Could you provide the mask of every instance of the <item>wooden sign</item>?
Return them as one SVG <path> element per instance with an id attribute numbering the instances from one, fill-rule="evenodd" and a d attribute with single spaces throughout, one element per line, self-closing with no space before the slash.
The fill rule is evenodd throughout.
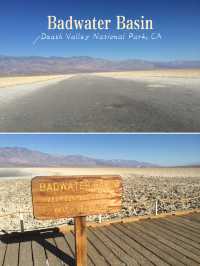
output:
<path id="1" fill-rule="evenodd" d="M 118 176 L 71 176 L 67 177 L 59 176 L 53 176 L 51 177 L 35 177 L 32 181 L 32 189 L 33 209 L 34 217 L 38 219 L 52 219 L 83 216 L 98 214 L 102 214 L 118 212 L 121 207 L 121 178 Z"/>
<path id="2" fill-rule="evenodd" d="M 121 177 L 117 176 L 48 176 L 46 177 L 36 177 L 32 179 L 32 189 L 33 211 L 34 217 L 38 219 L 54 219 L 71 217 L 75 217 L 75 239 L 76 261 L 77 266 L 87 266 L 87 247 L 86 224 L 86 216 L 88 215 L 112 213 L 120 211 L 121 207 L 121 198 L 122 186 Z"/>

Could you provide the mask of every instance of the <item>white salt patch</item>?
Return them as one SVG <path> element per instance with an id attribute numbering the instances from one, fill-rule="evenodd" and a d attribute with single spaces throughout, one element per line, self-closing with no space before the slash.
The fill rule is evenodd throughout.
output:
<path id="1" fill-rule="evenodd" d="M 151 85 L 147 85 L 147 87 L 154 88 L 160 88 L 167 87 L 165 85 L 161 84 L 149 84 Z"/>

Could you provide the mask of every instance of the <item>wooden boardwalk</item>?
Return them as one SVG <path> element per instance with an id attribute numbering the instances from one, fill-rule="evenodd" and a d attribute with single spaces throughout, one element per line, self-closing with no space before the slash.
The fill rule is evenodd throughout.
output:
<path id="1" fill-rule="evenodd" d="M 137 265 L 157 265 L 162 266 L 173 265 L 175 266 L 186 265 L 190 266 L 195 265 L 200 265 L 200 213 L 187 214 L 189 215 L 167 217 L 163 218 L 142 220 L 137 222 L 125 223 L 118 223 L 107 226 L 92 228 L 88 228 L 88 265 L 95 265 L 99 266 L 110 265 L 128 265 L 132 266 Z M 7 266 L 49 266 L 74 265 L 74 240 L 73 231 L 64 235 L 55 230 L 39 231 L 15 235 L 2 235 L 0 238 L 0 265 Z"/>

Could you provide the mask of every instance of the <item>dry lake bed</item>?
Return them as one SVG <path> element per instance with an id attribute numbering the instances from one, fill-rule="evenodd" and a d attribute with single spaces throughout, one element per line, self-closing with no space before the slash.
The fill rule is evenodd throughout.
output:
<path id="1" fill-rule="evenodd" d="M 6 132 L 106 132 L 181 132 L 196 132 L 200 131 L 200 70 L 162 70 L 158 71 L 145 71 L 123 72 L 82 74 L 58 76 L 54 79 L 41 78 L 26 78 L 13 82 L 4 78 L 0 78 L 0 132 Z"/>

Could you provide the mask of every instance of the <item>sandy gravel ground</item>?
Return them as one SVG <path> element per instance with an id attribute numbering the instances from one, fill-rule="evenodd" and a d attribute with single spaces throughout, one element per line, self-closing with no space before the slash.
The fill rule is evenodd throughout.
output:
<path id="1" fill-rule="evenodd" d="M 197 76 L 185 77 L 173 75 L 155 77 L 153 74 L 134 78 L 128 75 L 128 78 L 119 74 L 120 77 L 108 77 L 93 75 L 77 75 L 54 84 L 37 88 L 37 85 L 26 85 L 21 91 L 29 91 L 28 94 L 14 97 L 11 102 L 7 101 L 9 93 L 1 93 L 0 118 L 0 131 L 17 132 L 93 132 L 155 132 L 178 132 L 182 131 L 187 132 L 196 132 L 200 131 L 200 89 L 200 80 Z M 21 90 L 16 90 L 19 95 Z"/>
<path id="2" fill-rule="evenodd" d="M 31 185 L 30 187 L 31 177 L 38 175 L 68 174 L 119 174 L 122 176 L 123 184 L 122 211 L 112 215 L 103 215 L 101 219 L 105 220 L 140 215 L 155 214 L 155 201 L 158 200 L 158 211 L 159 213 L 200 208 L 200 169 L 195 168 L 185 169 L 180 168 L 168 169 L 161 169 L 157 168 L 151 169 L 137 169 L 109 168 L 96 169 L 98 168 L 88 169 L 84 168 L 76 169 L 68 168 L 64 169 L 30 168 L 28 169 L 17 168 L 13 169 L 0 169 L 0 229 L 7 231 L 20 230 L 20 214 L 24 221 L 24 225 L 26 230 L 61 224 L 71 221 L 70 219 L 65 219 L 50 221 L 38 221 L 33 218 L 32 208 Z M 87 218 L 90 220 L 98 222 L 98 215 Z"/>

